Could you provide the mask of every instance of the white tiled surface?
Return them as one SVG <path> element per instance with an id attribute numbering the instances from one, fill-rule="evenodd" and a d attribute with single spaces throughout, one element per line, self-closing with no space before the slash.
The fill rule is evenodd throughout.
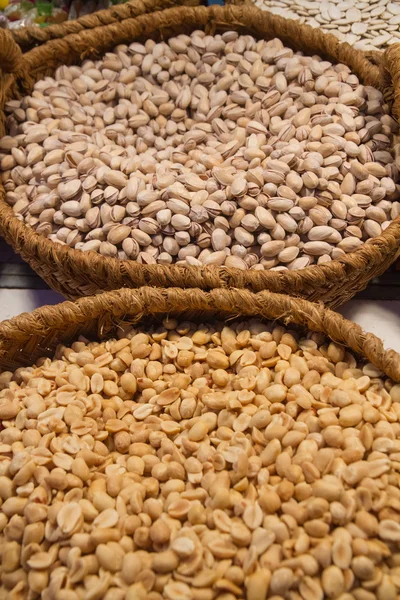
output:
<path id="1" fill-rule="evenodd" d="M 64 301 L 64 298 L 59 294 L 55 292 L 47 290 L 0 289 L 0 320 L 9 319 L 23 312 L 29 312 L 43 305 L 54 304 Z"/>
<path id="2" fill-rule="evenodd" d="M 400 301 L 394 301 L 352 300 L 339 309 L 343 316 L 359 324 L 363 330 L 374 334 L 382 339 L 386 349 L 392 348 L 400 353 Z"/>
<path id="3" fill-rule="evenodd" d="M 383 340 L 386 348 L 392 348 L 400 352 L 400 301 L 370 301 L 352 300 L 339 310 L 343 315 L 357 323 L 366 331 L 372 332 Z M 54 304 L 63 301 L 63 297 L 54 292 L 45 290 L 20 290 L 0 289 L 0 320 L 8 319 L 25 311 L 29 311 L 46 304 Z"/>

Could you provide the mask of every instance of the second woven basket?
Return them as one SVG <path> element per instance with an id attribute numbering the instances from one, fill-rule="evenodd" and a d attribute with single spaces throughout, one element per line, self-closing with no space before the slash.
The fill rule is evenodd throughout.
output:
<path id="1" fill-rule="evenodd" d="M 4 189 L 0 185 L 0 232 L 13 247 L 50 286 L 69 298 L 98 293 L 105 290 L 148 285 L 160 287 L 196 287 L 206 290 L 214 288 L 239 287 L 257 291 L 266 289 L 324 302 L 333 308 L 340 305 L 366 286 L 371 278 L 380 274 L 397 258 L 400 246 L 400 219 L 396 219 L 383 233 L 343 259 L 297 271 L 278 272 L 246 270 L 222 267 L 186 267 L 178 265 L 143 265 L 135 262 L 104 257 L 92 252 L 86 253 L 56 244 L 21 223 L 4 199 Z M 35 81 L 53 73 L 59 65 L 79 63 L 83 58 L 94 54 L 100 56 L 118 44 L 146 38 L 165 39 L 183 32 L 189 33 L 195 29 L 204 28 L 211 32 L 234 30 L 267 39 L 277 37 L 296 50 L 303 50 L 308 54 L 317 54 L 333 61 L 345 63 L 366 84 L 380 88 L 389 100 L 398 90 L 398 51 L 395 46 L 388 49 L 385 55 L 376 53 L 372 56 L 342 44 L 333 36 L 248 6 L 189 7 L 185 6 L 104 25 L 48 41 L 23 55 L 17 45 L 5 34 L 0 40 L 0 62 L 3 72 L 1 83 L 0 116 L 4 131 L 4 101 L 30 93 Z M 396 104 L 393 114 L 397 114 Z"/>
<path id="2" fill-rule="evenodd" d="M 399 507 L 399 439 L 400 357 L 395 351 L 384 352 L 381 341 L 331 310 L 304 300 L 265 292 L 255 294 L 245 290 L 124 289 L 36 310 L 0 324 L 0 451 L 1 547 L 0 600 L 289 600 L 397 600 L 400 589 L 397 559 L 400 540 Z"/>

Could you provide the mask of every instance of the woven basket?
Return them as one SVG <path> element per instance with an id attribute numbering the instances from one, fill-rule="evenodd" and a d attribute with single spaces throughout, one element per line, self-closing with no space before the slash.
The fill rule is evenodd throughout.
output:
<path id="1" fill-rule="evenodd" d="M 0 369 L 13 371 L 19 367 L 33 364 L 40 357 L 52 355 L 58 343 L 69 344 L 81 335 L 94 339 L 114 336 L 122 322 L 134 324 L 151 319 L 161 320 L 165 315 L 178 317 L 183 320 L 196 319 L 204 323 L 217 319 L 225 321 L 230 318 L 253 317 L 279 321 L 283 324 L 300 326 L 304 329 L 323 333 L 332 340 L 347 347 L 357 354 L 371 362 L 394 381 L 400 381 L 400 355 L 392 350 L 385 351 L 382 342 L 372 334 L 363 332 L 359 326 L 347 320 L 335 312 L 305 300 L 265 291 L 257 294 L 241 289 L 203 291 L 198 289 L 183 289 L 171 288 L 163 290 L 145 287 L 137 290 L 123 289 L 52 306 L 46 306 L 30 313 L 26 313 L 0 324 Z"/>
<path id="2" fill-rule="evenodd" d="M 4 190 L 0 185 L 0 232 L 13 247 L 52 288 L 71 298 L 123 287 L 138 287 L 148 285 L 160 287 L 197 287 L 203 289 L 234 287 L 246 288 L 256 292 L 264 289 L 322 301 L 333 307 L 340 305 L 366 286 L 371 278 L 380 274 L 397 258 L 400 246 L 400 220 L 396 219 L 381 235 L 342 259 L 320 266 L 312 266 L 300 271 L 275 272 L 269 271 L 245 271 L 223 267 L 185 267 L 177 265 L 142 265 L 135 262 L 103 257 L 97 253 L 83 252 L 58 245 L 31 230 L 18 220 L 4 199 Z M 100 56 L 117 44 L 150 37 L 164 39 L 182 32 L 189 33 L 195 29 L 205 28 L 210 32 L 234 29 L 242 33 L 249 33 L 259 38 L 280 37 L 283 42 L 296 50 L 303 50 L 308 54 L 318 54 L 333 61 L 346 63 L 366 84 L 381 88 L 389 100 L 393 95 L 393 87 L 400 89 L 398 77 L 399 51 L 394 45 L 384 55 L 379 53 L 367 54 L 340 43 L 334 36 L 248 6 L 176 7 L 149 15 L 144 14 L 134 19 L 130 18 L 49 41 L 22 55 L 20 48 L 6 32 L 0 32 L 0 63 L 4 72 L 0 86 L 0 135 L 4 116 L 2 109 L 5 100 L 29 93 L 37 80 L 53 73 L 58 65 L 80 63 L 81 57 L 93 54 Z M 396 98 L 393 114 L 398 114 L 400 99 Z"/>
<path id="3" fill-rule="evenodd" d="M 37 45 L 42 44 L 50 40 L 58 39 L 70 34 L 77 34 L 84 30 L 111 24 L 116 23 L 128 18 L 133 18 L 143 14 L 154 12 L 178 5 L 195 6 L 200 5 L 200 0 L 131 0 L 125 4 L 117 5 L 109 9 L 102 10 L 95 13 L 86 15 L 78 19 L 60 24 L 56 24 L 43 28 L 33 26 L 12 30 L 13 37 L 23 51 L 27 51 Z"/>

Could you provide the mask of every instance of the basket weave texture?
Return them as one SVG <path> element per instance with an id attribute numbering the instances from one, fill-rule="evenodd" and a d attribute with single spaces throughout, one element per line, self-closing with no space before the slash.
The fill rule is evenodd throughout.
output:
<path id="1" fill-rule="evenodd" d="M 4 199 L 4 189 L 0 185 L 0 232 L 9 243 L 51 287 L 70 299 L 123 287 L 155 286 L 160 287 L 195 287 L 207 290 L 215 288 L 245 288 L 255 292 L 267 289 L 313 300 L 321 300 L 331 307 L 337 307 L 364 288 L 372 277 L 379 275 L 396 259 L 400 248 L 400 218 L 396 219 L 382 234 L 341 259 L 319 266 L 312 266 L 300 271 L 283 272 L 242 270 L 223 267 L 188 267 L 177 265 L 142 265 L 135 262 L 105 257 L 93 252 L 84 252 L 55 244 L 42 235 L 37 234 L 18 220 Z M 164 39 L 182 32 L 188 33 L 201 27 L 211 33 L 232 29 L 266 39 L 278 37 L 287 45 L 311 55 L 317 54 L 335 62 L 345 63 L 366 84 L 380 88 L 389 102 L 394 98 L 393 115 L 400 113 L 400 45 L 391 46 L 384 54 L 376 52 L 367 54 L 339 41 L 333 36 L 247 5 L 231 6 L 194 7 L 182 6 L 133 18 L 124 18 L 120 11 L 117 23 L 110 12 L 107 18 L 92 16 L 90 28 L 80 29 L 83 19 L 71 26 L 77 32 L 50 40 L 23 54 L 9 33 L 0 31 L 0 63 L 3 72 L 0 78 L 0 135 L 4 134 L 4 101 L 29 93 L 37 80 L 52 74 L 60 64 L 78 64 L 84 56 L 100 56 L 117 44 L 129 42 L 135 39 Z M 95 26 L 98 18 L 105 22 L 114 21 L 106 25 Z M 19 40 L 29 47 L 32 37 L 25 41 Z"/>
<path id="2" fill-rule="evenodd" d="M 395 381 L 400 381 L 400 355 L 393 350 L 385 350 L 382 341 L 371 333 L 364 333 L 359 326 L 320 304 L 267 291 L 254 293 L 241 289 L 218 289 L 207 292 L 197 289 L 163 289 L 145 287 L 138 289 L 122 289 L 80 299 L 74 302 L 68 301 L 55 306 L 47 306 L 0 323 L 0 370 L 14 370 L 19 367 L 32 364 L 39 358 L 52 355 L 58 343 L 71 344 L 80 335 L 98 338 L 115 335 L 121 323 L 137 324 L 149 317 L 160 319 L 167 315 L 186 319 L 196 319 L 204 323 L 210 323 L 213 319 L 226 321 L 232 318 L 255 317 L 267 320 L 276 320 L 286 325 L 297 325 L 309 331 L 321 332 L 334 341 L 347 347 L 362 357 L 367 359 Z"/>
<path id="3" fill-rule="evenodd" d="M 195 6 L 200 5 L 200 0 L 131 0 L 124 4 L 117 5 L 109 9 L 105 9 L 92 14 L 86 15 L 78 19 L 58 24 L 51 25 L 45 28 L 33 26 L 12 30 L 13 38 L 24 51 L 28 50 L 39 44 L 42 44 L 50 40 L 62 38 L 67 35 L 78 33 L 86 29 L 90 29 L 119 22 L 128 18 L 133 18 L 143 14 L 150 13 L 178 5 Z"/>

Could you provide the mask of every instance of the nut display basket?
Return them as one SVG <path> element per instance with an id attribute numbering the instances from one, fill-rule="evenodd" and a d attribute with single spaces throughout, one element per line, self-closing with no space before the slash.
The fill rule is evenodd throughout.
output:
<path id="1" fill-rule="evenodd" d="M 139 289 L 122 289 L 79 299 L 74 302 L 67 301 L 55 306 L 46 306 L 29 313 L 24 313 L 0 324 L 0 370 L 12 371 L 22 366 L 30 365 L 39 358 L 52 355 L 58 344 L 70 344 L 81 335 L 93 339 L 115 336 L 121 323 L 137 324 L 151 320 L 161 321 L 165 316 L 195 320 L 201 323 L 210 323 L 214 320 L 224 320 L 255 317 L 262 319 L 278 321 L 287 326 L 299 326 L 304 330 L 323 333 L 333 341 L 347 347 L 360 356 L 368 360 L 395 381 L 400 381 L 400 355 L 393 350 L 385 350 L 382 341 L 371 333 L 364 333 L 360 327 L 337 313 L 318 304 L 281 294 L 275 294 L 267 291 L 255 293 L 242 289 L 217 289 L 207 292 L 197 289 L 185 289 L 171 288 L 163 290 L 155 288 L 144 287 Z"/>
<path id="2" fill-rule="evenodd" d="M 245 288 L 255 292 L 267 289 L 313 300 L 321 300 L 331 307 L 339 306 L 365 287 L 370 279 L 382 273 L 397 257 L 400 247 L 400 219 L 396 219 L 380 236 L 368 241 L 355 251 L 338 260 L 297 271 L 274 272 L 211 266 L 145 265 L 129 260 L 105 257 L 93 252 L 84 252 L 56 244 L 24 225 L 15 215 L 4 199 L 4 188 L 0 187 L 0 232 L 8 242 L 52 288 L 71 298 L 123 287 L 155 286 L 210 289 L 217 288 Z M 125 19 L 125 10 L 130 16 L 132 8 L 118 7 L 118 19 L 93 16 L 85 18 L 90 21 L 89 29 L 73 24 L 59 26 L 73 32 L 58 38 L 61 29 L 47 28 L 48 41 L 23 54 L 19 47 L 7 33 L 1 31 L 0 46 L 0 64 L 2 68 L 0 115 L 4 134 L 4 102 L 30 93 L 36 81 L 52 73 L 62 64 L 77 64 L 84 58 L 94 54 L 99 57 L 117 44 L 150 38 L 165 39 L 180 33 L 202 28 L 213 33 L 232 29 L 266 39 L 277 37 L 295 50 L 305 50 L 308 55 L 317 54 L 333 61 L 346 64 L 364 83 L 381 89 L 389 102 L 395 97 L 392 112 L 393 116 L 397 115 L 400 101 L 397 97 L 399 51 L 396 45 L 391 47 L 383 54 L 377 52 L 366 54 L 340 42 L 333 36 L 247 5 L 241 6 L 181 7 Z M 23 47 L 30 47 L 34 40 L 32 31 L 25 40 L 23 33 L 18 39 Z M 39 33 L 37 41 L 41 42 L 45 39 Z M 96 26 L 99 21 L 109 24 Z"/>

